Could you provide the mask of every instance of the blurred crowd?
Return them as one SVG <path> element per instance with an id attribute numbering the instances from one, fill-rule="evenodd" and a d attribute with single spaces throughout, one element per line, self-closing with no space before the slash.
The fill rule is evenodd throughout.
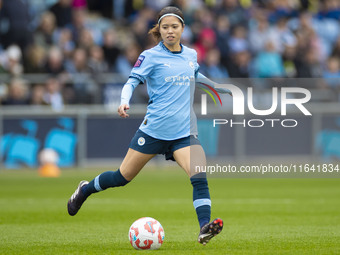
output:
<path id="1" fill-rule="evenodd" d="M 327 78 L 321 83 L 312 86 L 337 90 L 340 86 L 340 0 L 174 0 L 108 0 L 104 1 L 92 0 L 0 0 L 0 101 L 2 105 L 51 105 L 56 111 L 68 104 L 104 104 L 113 99 L 119 100 L 119 92 L 140 53 L 156 44 L 147 33 L 155 24 L 158 11 L 165 6 L 170 5 L 178 6 L 184 13 L 186 26 L 182 38 L 183 44 L 196 49 L 201 72 L 212 79 L 239 78 Z M 38 81 L 24 80 L 25 74 L 45 74 L 45 78 Z M 104 79 L 102 74 L 116 74 L 122 79 L 110 80 Z M 143 93 L 134 100 L 143 100 Z"/>

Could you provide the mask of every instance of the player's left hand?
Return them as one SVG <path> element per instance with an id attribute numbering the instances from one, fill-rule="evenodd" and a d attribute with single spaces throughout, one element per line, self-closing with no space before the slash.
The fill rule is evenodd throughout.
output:
<path id="1" fill-rule="evenodd" d="M 215 89 L 218 93 L 225 94 L 230 94 L 228 95 L 232 96 L 232 94 L 230 90 L 225 88 L 215 88 Z"/>
<path id="2" fill-rule="evenodd" d="M 118 113 L 120 117 L 125 118 L 129 117 L 129 113 L 128 115 L 126 111 L 130 109 L 129 105 L 125 104 L 121 104 L 123 105 L 120 105 L 118 109 Z"/>

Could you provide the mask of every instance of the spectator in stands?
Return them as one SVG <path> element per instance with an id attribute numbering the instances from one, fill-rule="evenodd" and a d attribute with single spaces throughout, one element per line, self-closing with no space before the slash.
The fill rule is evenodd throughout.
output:
<path id="1" fill-rule="evenodd" d="M 89 71 L 91 72 L 93 80 L 97 85 L 98 90 L 97 93 L 96 99 L 98 102 L 103 100 L 101 98 L 103 94 L 104 88 L 106 83 L 100 76 L 104 74 L 109 72 L 109 66 L 107 62 L 105 60 L 103 50 L 100 46 L 96 45 L 95 45 L 90 48 L 89 53 L 89 58 L 88 63 Z"/>
<path id="2" fill-rule="evenodd" d="M 124 55 L 119 56 L 117 60 L 116 67 L 116 71 L 120 74 L 124 76 L 124 78 L 128 78 L 130 74 L 131 70 L 135 63 L 138 57 L 141 52 L 141 47 L 140 49 L 139 45 L 134 42 L 132 43 L 131 43 L 126 47 L 124 51 Z"/>
<path id="3" fill-rule="evenodd" d="M 249 44 L 247 36 L 247 30 L 245 27 L 241 26 L 235 26 L 232 30 L 231 36 L 229 40 L 229 44 L 228 46 L 230 50 L 231 53 L 234 53 L 248 51 L 249 49 Z"/>
<path id="4" fill-rule="evenodd" d="M 90 19 L 89 19 L 87 10 L 83 8 L 77 8 L 72 10 L 72 21 L 71 25 L 68 25 L 67 28 L 71 30 L 72 34 L 72 38 L 74 42 L 78 45 L 79 41 L 80 41 L 81 33 L 84 29 L 89 30 L 92 35 L 92 40 L 97 44 L 101 45 L 102 41 L 103 41 L 101 29 L 97 29 L 99 28 L 92 24 L 91 25 Z"/>
<path id="5" fill-rule="evenodd" d="M 338 21 L 340 20 L 340 2 L 337 0 L 323 0 L 325 1 L 320 1 L 321 8 L 318 13 L 318 18 L 322 18 L 321 19 L 325 18 L 329 18 L 334 19 Z"/>
<path id="6" fill-rule="evenodd" d="M 326 61 L 327 58 L 330 54 L 334 43 L 336 42 L 337 38 L 340 34 L 340 25 L 339 21 L 328 18 L 324 18 L 320 19 L 315 18 L 312 13 L 305 12 L 300 14 L 298 30 L 302 31 L 306 31 L 313 30 L 319 42 L 318 43 L 320 58 L 322 61 Z M 306 37 L 305 40 L 309 40 Z"/>
<path id="7" fill-rule="evenodd" d="M 270 42 L 272 41 L 267 41 L 265 45 L 265 49 L 262 51 L 260 51 L 254 60 L 254 73 L 256 77 L 263 78 L 285 77 L 283 62 L 280 54 L 275 51 L 275 48 L 274 43 Z"/>
<path id="8" fill-rule="evenodd" d="M 72 9 L 71 4 L 72 0 L 60 0 L 53 5 L 51 7 L 49 10 L 55 15 L 56 19 L 56 23 L 59 28 L 63 28 L 72 23 Z"/>
<path id="9" fill-rule="evenodd" d="M 217 17 L 216 23 L 216 27 L 215 31 L 216 35 L 217 46 L 220 52 L 221 58 L 221 63 L 226 69 L 231 60 L 230 59 L 230 50 L 228 46 L 228 43 L 230 35 L 230 27 L 229 20 L 226 16 L 222 16 L 222 15 Z"/>
<path id="10" fill-rule="evenodd" d="M 111 19 L 113 18 L 113 12 L 115 4 L 114 2 L 120 2 L 118 1 L 105 1 L 91 0 L 87 0 L 87 8 L 91 11 L 93 11 L 97 13 L 100 13 L 100 15 L 106 18 Z M 120 4 L 125 4 L 124 1 L 119 1 L 123 3 Z"/>
<path id="11" fill-rule="evenodd" d="M 293 41 L 287 41 L 284 45 L 284 49 L 282 55 L 283 64 L 285 71 L 285 76 L 289 78 L 295 78 L 297 74 L 297 72 L 295 64 L 295 60 L 297 52 L 296 51 L 297 47 L 296 46 L 296 40 L 291 40 Z"/>
<path id="12" fill-rule="evenodd" d="M 197 52 L 198 63 L 202 63 L 205 59 L 206 57 L 206 53 L 211 49 L 216 48 L 216 36 L 215 31 L 211 28 L 206 28 L 202 29 L 199 35 L 199 37 L 196 44 L 195 43 L 194 47 Z"/>
<path id="13" fill-rule="evenodd" d="M 340 87 L 340 59 L 336 57 L 330 57 L 327 62 L 327 64 L 326 68 L 323 73 L 323 78 L 324 78 L 327 85 L 332 88 L 336 88 L 339 89 Z"/>
<path id="14" fill-rule="evenodd" d="M 0 10 L 0 24 L 3 24 L 0 28 L 0 41 L 4 48 L 6 48 L 13 44 L 15 44 L 19 46 L 22 52 L 26 49 L 26 47 L 32 43 L 32 32 L 29 27 L 31 19 L 28 12 L 28 5 L 26 1 L 16 0 L 4 1 L 3 0 L 2 7 Z"/>
<path id="15" fill-rule="evenodd" d="M 46 105 L 46 102 L 44 101 L 45 87 L 43 84 L 37 84 L 33 86 L 32 86 L 30 98 L 29 102 L 31 106 L 32 105 L 38 106 L 41 105 Z"/>
<path id="16" fill-rule="evenodd" d="M 57 78 L 53 77 L 51 77 L 46 81 L 45 90 L 43 97 L 43 99 L 46 104 L 51 106 L 53 110 L 57 111 L 61 111 L 63 109 L 64 105 L 62 96 L 61 92 L 62 88 L 60 82 Z"/>
<path id="17" fill-rule="evenodd" d="M 72 2 L 72 6 L 73 8 L 84 9 L 87 7 L 87 1 L 85 0 L 73 0 Z"/>
<path id="18" fill-rule="evenodd" d="M 83 29 L 87 27 L 86 20 L 86 14 L 87 16 L 86 10 L 82 9 L 76 9 L 72 11 L 72 23 L 66 27 L 71 30 L 72 34 L 72 38 L 75 43 L 77 44 L 80 38 L 80 33 Z"/>
<path id="19" fill-rule="evenodd" d="M 95 75 L 103 73 L 107 73 L 109 70 L 109 68 L 107 62 L 105 61 L 103 49 L 100 47 L 96 45 L 94 45 L 90 48 L 89 53 L 89 59 L 88 64 L 90 72 Z"/>
<path id="20" fill-rule="evenodd" d="M 332 49 L 331 56 L 333 56 L 339 58 L 340 58 L 340 36 L 339 36 L 336 41 Z"/>
<path id="21" fill-rule="evenodd" d="M 110 70 L 115 70 L 116 66 L 116 62 L 118 57 L 120 53 L 120 50 L 118 46 L 118 43 L 116 31 L 113 29 L 109 29 L 104 32 L 104 40 L 102 48 L 104 53 L 104 56 L 106 61 L 109 65 Z"/>
<path id="22" fill-rule="evenodd" d="M 99 89 L 96 85 L 90 78 L 89 73 L 89 69 L 87 64 L 88 60 L 88 56 L 86 50 L 80 48 L 76 48 L 73 54 L 72 59 L 67 61 L 66 65 L 66 69 L 69 75 L 71 84 L 73 84 L 73 89 L 75 93 L 76 98 L 74 99 L 76 103 L 85 104 L 89 104 L 94 103 Z"/>
<path id="23" fill-rule="evenodd" d="M 155 10 L 151 9 L 153 8 L 148 8 L 146 5 L 145 7 L 139 10 L 138 13 L 138 17 L 139 17 L 146 21 L 148 27 L 150 28 L 154 25 L 156 14 Z"/>
<path id="24" fill-rule="evenodd" d="M 39 45 L 47 49 L 53 45 L 53 37 L 55 30 L 56 26 L 56 22 L 54 14 L 50 12 L 46 12 L 41 15 L 40 23 L 38 29 L 35 31 L 34 36 L 34 40 L 35 44 Z"/>
<path id="25" fill-rule="evenodd" d="M 45 68 L 45 72 L 50 74 L 53 75 L 58 75 L 63 73 L 64 71 L 65 73 L 64 62 L 64 57 L 61 51 L 57 46 L 54 46 L 50 48 L 48 52 L 47 60 Z"/>
<path id="26" fill-rule="evenodd" d="M 216 15 L 212 12 L 213 11 L 205 7 L 204 8 L 196 9 L 195 14 L 197 21 L 201 24 L 202 28 L 213 28 L 215 25 L 215 20 L 214 15 Z"/>
<path id="27" fill-rule="evenodd" d="M 132 23 L 131 29 L 133 33 L 135 41 L 143 48 L 145 48 L 147 42 L 146 38 L 145 34 L 146 35 L 149 29 L 148 22 L 145 18 L 141 17 L 138 17 L 133 24 Z"/>
<path id="28" fill-rule="evenodd" d="M 62 92 L 63 100 L 65 105 L 77 104 L 77 98 L 76 93 L 71 83 L 65 83 L 63 86 Z"/>
<path id="29" fill-rule="evenodd" d="M 284 16 L 278 18 L 272 29 L 274 35 L 272 38 L 276 48 L 278 52 L 282 54 L 285 50 L 285 45 L 286 47 L 287 42 L 296 44 L 296 37 L 293 32 L 292 32 L 288 26 L 288 19 Z"/>
<path id="30" fill-rule="evenodd" d="M 249 42 L 252 53 L 256 55 L 258 53 L 265 50 L 267 42 L 270 41 L 273 45 L 275 48 L 275 50 L 278 50 L 278 39 L 276 35 L 277 35 L 274 31 L 270 26 L 268 21 L 267 18 L 263 12 L 259 12 L 256 17 L 253 24 L 250 26 L 249 37 Z"/>
<path id="31" fill-rule="evenodd" d="M 16 45 L 11 45 L 5 51 L 1 60 L 1 64 L 5 73 L 7 73 L 13 76 L 17 76 L 21 75 L 24 71 L 22 63 L 22 53 L 20 48 Z"/>
<path id="32" fill-rule="evenodd" d="M 184 29 L 183 34 L 182 32 L 181 43 L 184 45 L 189 45 L 187 46 L 192 47 L 193 35 L 191 28 L 189 26 L 185 26 Z M 146 49 L 148 49 L 155 46 L 155 40 L 151 37 L 149 37 L 150 39 L 147 45 L 146 44 Z"/>
<path id="33" fill-rule="evenodd" d="M 221 6 L 217 6 L 217 10 L 216 11 L 218 15 L 223 15 L 228 17 L 230 24 L 231 28 L 232 27 L 239 25 L 246 27 L 248 26 L 248 16 L 246 11 L 240 4 L 239 0 L 222 0 L 222 4 Z"/>
<path id="34" fill-rule="evenodd" d="M 28 47 L 28 48 L 26 52 L 25 63 L 25 73 L 43 73 L 45 70 L 46 60 L 47 56 L 46 51 L 41 45 L 37 44 L 33 44 Z"/>
<path id="35" fill-rule="evenodd" d="M 75 48 L 75 43 L 72 39 L 72 34 L 69 28 L 62 28 L 55 33 L 54 40 L 54 44 L 60 48 L 64 56 L 68 58 L 69 56 L 70 58 L 71 54 Z"/>
<path id="36" fill-rule="evenodd" d="M 322 75 L 321 61 L 322 57 L 321 47 L 321 43 L 318 36 L 315 31 L 312 25 L 312 16 L 308 13 L 301 14 L 299 19 L 300 23 L 298 28 L 295 33 L 297 40 L 297 54 L 295 60 L 295 64 L 298 78 L 310 78 L 321 77 Z"/>
<path id="37" fill-rule="evenodd" d="M 13 78 L 10 82 L 8 89 L 8 93 L 7 97 L 3 100 L 1 101 L 2 105 L 12 106 L 17 105 L 27 105 L 29 104 L 28 93 L 28 87 L 25 81 L 21 79 L 17 78 Z"/>
<path id="38" fill-rule="evenodd" d="M 221 65 L 220 58 L 220 53 L 218 49 L 210 49 L 207 53 L 204 61 L 200 66 L 200 72 L 205 75 L 205 76 L 210 77 L 216 80 L 220 79 L 224 79 L 229 77 L 227 70 Z"/>
<path id="39" fill-rule="evenodd" d="M 228 67 L 228 72 L 231 78 L 249 78 L 251 69 L 250 67 L 251 55 L 249 51 L 245 50 L 243 51 L 237 52 L 232 54 L 232 56 L 231 61 Z"/>
<path id="40" fill-rule="evenodd" d="M 298 13 L 297 11 L 299 7 L 299 5 L 298 1 L 282 0 L 277 0 L 273 1 L 270 1 L 270 5 L 267 9 L 271 10 L 271 12 L 269 16 L 269 21 L 274 23 L 276 22 L 283 17 L 292 18 L 292 17 L 296 17 Z"/>
<path id="41" fill-rule="evenodd" d="M 297 72 L 297 78 L 317 78 L 322 77 L 322 69 L 318 54 L 318 53 L 311 48 L 306 52 L 301 53 L 298 48 L 297 53 L 298 51 L 297 56 L 295 59 L 295 64 Z"/>
<path id="42" fill-rule="evenodd" d="M 84 49 L 88 52 L 89 52 L 90 48 L 95 45 L 95 44 L 92 33 L 91 32 L 89 29 L 84 28 L 80 31 L 80 35 L 77 46 Z"/>
<path id="43" fill-rule="evenodd" d="M 322 47 L 320 39 L 313 26 L 313 18 L 311 14 L 309 13 L 301 13 L 299 19 L 299 25 L 295 33 L 298 41 L 297 42 L 298 52 L 301 52 L 302 54 L 306 53 L 310 50 L 314 51 L 316 55 L 316 56 L 320 61 L 322 58 Z"/>

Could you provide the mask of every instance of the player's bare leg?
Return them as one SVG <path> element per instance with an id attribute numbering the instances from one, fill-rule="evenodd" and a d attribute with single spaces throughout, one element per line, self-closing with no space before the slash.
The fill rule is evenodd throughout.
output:
<path id="1" fill-rule="evenodd" d="M 196 171 L 195 166 L 206 166 L 206 158 L 205 153 L 201 145 L 191 145 L 174 151 L 173 155 L 176 161 L 180 167 L 184 169 L 184 170 L 190 178 L 191 177 L 199 172 Z"/>
<path id="2" fill-rule="evenodd" d="M 126 180 L 130 181 L 138 174 L 148 161 L 149 161 L 157 154 L 145 154 L 129 148 L 129 149 L 120 167 L 120 171 Z"/>

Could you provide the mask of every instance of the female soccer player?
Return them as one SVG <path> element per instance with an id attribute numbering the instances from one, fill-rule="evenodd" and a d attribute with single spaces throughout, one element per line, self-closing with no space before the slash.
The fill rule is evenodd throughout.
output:
<path id="1" fill-rule="evenodd" d="M 94 178 L 91 182 L 81 181 L 78 187 L 68 202 L 68 213 L 72 216 L 76 214 L 84 202 L 91 194 L 113 187 L 123 186 L 130 182 L 139 172 L 149 160 L 157 154 L 165 154 L 166 159 L 175 160 L 186 172 L 190 178 L 193 189 L 193 202 L 200 226 L 198 241 L 204 245 L 223 229 L 223 221 L 218 218 L 209 223 L 211 212 L 211 203 L 207 180 L 205 173 L 196 173 L 191 169 L 190 165 L 206 166 L 205 154 L 197 138 L 197 121 L 192 109 L 194 88 L 190 81 L 198 77 L 205 77 L 198 73 L 199 66 L 197 62 L 197 55 L 196 51 L 180 44 L 181 35 L 184 29 L 184 20 L 182 12 L 177 7 L 164 7 L 158 15 L 158 24 L 150 32 L 159 42 L 157 46 L 145 51 L 140 55 L 133 68 L 129 78 L 123 88 L 121 96 L 121 104 L 118 109 L 119 115 L 124 118 L 128 117 L 129 101 L 136 86 L 141 83 L 147 83 L 148 93 L 150 98 L 146 115 L 138 130 L 132 139 L 127 153 L 118 170 L 105 172 Z M 220 88 L 219 92 L 229 93 L 231 92 Z M 214 86 L 214 82 L 210 81 L 210 86 Z"/>

